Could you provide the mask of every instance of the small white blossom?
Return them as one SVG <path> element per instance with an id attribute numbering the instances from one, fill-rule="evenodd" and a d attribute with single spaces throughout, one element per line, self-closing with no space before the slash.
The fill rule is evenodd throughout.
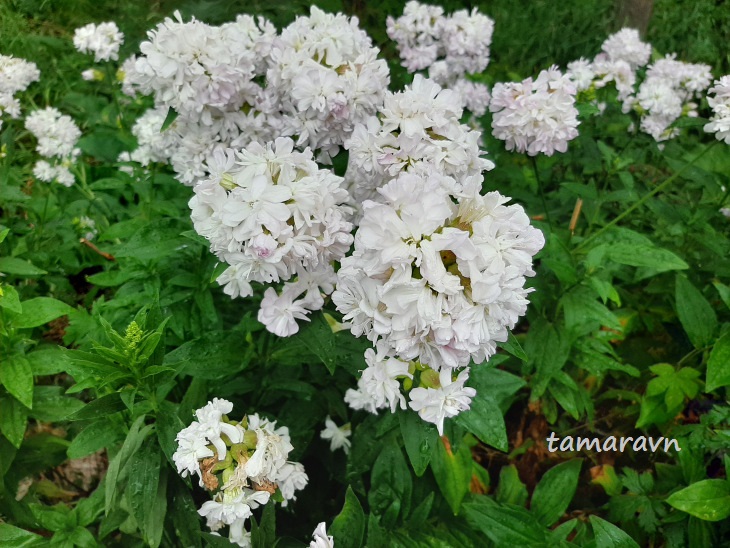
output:
<path id="1" fill-rule="evenodd" d="M 468 378 L 468 368 L 459 373 L 456 379 L 452 381 L 450 370 L 442 370 L 439 376 L 440 388 L 415 388 L 411 390 L 409 395 L 410 399 L 409 406 L 425 421 L 436 424 L 439 435 L 443 435 L 444 420 L 454 416 L 470 408 L 471 399 L 476 395 L 476 389 L 463 386 Z"/>
<path id="2" fill-rule="evenodd" d="M 332 419 L 328 416 L 325 421 L 325 429 L 321 431 L 320 435 L 321 439 L 330 440 L 330 450 L 333 451 L 342 448 L 345 453 L 349 453 L 351 442 L 349 439 L 352 433 L 349 423 L 341 427 L 337 426 Z"/>
<path id="3" fill-rule="evenodd" d="M 313 539 L 310 543 L 309 548 L 334 548 L 334 541 L 333 537 L 327 535 L 326 526 L 325 522 L 320 522 L 313 533 Z"/>

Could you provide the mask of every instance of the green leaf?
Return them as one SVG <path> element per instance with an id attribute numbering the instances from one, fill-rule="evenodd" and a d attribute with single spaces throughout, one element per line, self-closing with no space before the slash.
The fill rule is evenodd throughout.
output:
<path id="1" fill-rule="evenodd" d="M 368 499 L 372 513 L 382 516 L 383 524 L 386 528 L 394 528 L 398 514 L 404 518 L 408 515 L 411 501 L 412 483 L 410 471 L 400 448 L 396 442 L 392 439 L 381 449 L 380 454 L 373 465 L 371 477 L 371 488 L 368 494 Z"/>
<path id="2" fill-rule="evenodd" d="M 19 296 L 16 290 L 13 286 L 5 285 L 0 287 L 0 307 L 4 308 L 14 313 L 18 314 L 22 313 L 22 306 L 20 302 Z"/>
<path id="3" fill-rule="evenodd" d="M 190 518 L 196 515 L 198 507 L 193 499 L 187 486 L 178 478 L 172 481 L 171 488 L 173 493 L 169 510 L 171 516 L 175 534 L 179 542 L 182 546 L 200 548 L 201 544 L 201 535 L 200 520 Z"/>
<path id="4" fill-rule="evenodd" d="M 530 399 L 535 399 L 541 397 L 550 381 L 563 367 L 567 361 L 570 351 L 570 344 L 562 330 L 558 329 L 552 324 L 543 319 L 539 319 L 531 325 L 530 333 L 526 345 L 527 352 L 535 366 L 536 372 L 533 382 L 533 392 Z"/>
<path id="5" fill-rule="evenodd" d="M 311 322 L 303 326 L 300 331 L 299 337 L 308 350 L 317 356 L 332 374 L 339 365 L 354 374 L 365 367 L 363 356 L 365 350 L 371 346 L 368 342 L 355 338 L 348 331 L 333 332 L 322 312 L 311 315 Z"/>
<path id="6" fill-rule="evenodd" d="M 55 346 L 53 347 L 45 347 L 26 354 L 26 358 L 30 364 L 34 376 L 53 375 L 66 371 L 69 364 L 69 360 L 65 350 L 61 347 Z"/>
<path id="7" fill-rule="evenodd" d="M 140 526 L 145 537 L 149 537 L 151 532 L 145 528 L 148 514 L 153 511 L 153 506 L 156 502 L 158 485 L 160 477 L 160 469 L 161 457 L 159 448 L 153 438 L 148 438 L 134 454 L 130 457 L 128 465 L 129 469 L 128 482 L 126 488 L 127 498 L 131 512 Z"/>
<path id="8" fill-rule="evenodd" d="M 687 487 L 670 495 L 665 501 L 671 506 L 706 521 L 720 521 L 730 516 L 730 481 L 717 479 L 708 479 L 694 483 Z"/>
<path id="9" fill-rule="evenodd" d="M 0 430 L 2 433 L 15 448 L 20 448 L 24 437 L 27 421 L 27 409 L 19 402 L 15 399 L 10 397 L 5 397 L 0 400 Z"/>
<path id="10" fill-rule="evenodd" d="M 431 468 L 439 488 L 454 514 L 457 515 L 463 499 L 469 489 L 472 473 L 472 459 L 469 447 L 463 442 L 459 444 L 458 450 L 454 452 L 448 439 L 444 436 L 440 440 L 433 454 L 431 462 Z"/>
<path id="11" fill-rule="evenodd" d="M 18 548 L 28 547 L 38 545 L 43 541 L 43 537 L 26 530 L 19 528 L 4 522 L 0 522 L 0 545 L 9 547 Z"/>
<path id="12" fill-rule="evenodd" d="M 556 465 L 544 474 L 534 491 L 531 502 L 531 511 L 542 525 L 550 527 L 561 517 L 568 507 L 576 491 L 582 462 L 579 458 Z"/>
<path id="13" fill-rule="evenodd" d="M 498 346 L 502 348 L 514 356 L 523 361 L 528 361 L 528 356 L 513 333 L 510 331 L 508 334 L 508 340 L 505 342 L 498 343 Z"/>
<path id="14" fill-rule="evenodd" d="M 16 355 L 5 361 L 0 366 L 0 381 L 11 394 L 27 408 L 32 408 L 33 396 L 33 373 L 30 365 L 27 359 L 23 356 Z"/>
<path id="15" fill-rule="evenodd" d="M 169 107 L 166 117 L 160 129 L 160 133 L 165 131 L 172 125 L 179 115 L 177 111 L 173 108 Z"/>
<path id="16" fill-rule="evenodd" d="M 718 388 L 730 385 L 730 331 L 727 331 L 718 339 L 713 347 L 708 360 L 707 366 L 706 391 L 711 392 Z"/>
<path id="17" fill-rule="evenodd" d="M 0 272 L 8 274 L 26 277 L 40 276 L 48 273 L 27 261 L 13 257 L 0 257 Z"/>
<path id="18" fill-rule="evenodd" d="M 538 522 L 532 514 L 525 509 L 517 506 L 499 504 L 485 496 L 481 496 L 474 502 L 464 503 L 464 509 L 468 522 L 483 533 L 498 546 L 517 546 L 521 547 L 542 546 L 546 545 L 548 538 L 547 530 Z"/>
<path id="19" fill-rule="evenodd" d="M 675 294 L 677 313 L 681 323 L 690 340 L 696 348 L 701 348 L 711 342 L 717 325 L 717 317 L 710 304 L 686 277 L 677 275 L 676 280 L 676 289 Z"/>
<path id="20" fill-rule="evenodd" d="M 364 513 L 361 505 L 351 486 L 348 486 L 345 498 L 345 503 L 342 510 L 332 523 L 329 532 L 333 537 L 336 544 L 339 548 L 359 548 L 363 543 L 366 522 Z"/>
<path id="21" fill-rule="evenodd" d="M 276 543 L 275 518 L 274 504 L 267 504 L 264 508 L 260 523 L 257 522 L 255 518 L 252 518 L 251 531 L 251 544 L 252 548 L 268 548 Z"/>
<path id="22" fill-rule="evenodd" d="M 115 414 L 126 409 L 126 406 L 120 397 L 119 392 L 113 392 L 90 402 L 81 409 L 68 417 L 66 419 L 72 421 L 83 420 L 91 420 Z"/>
<path id="23" fill-rule="evenodd" d="M 33 400 L 33 409 L 29 412 L 29 416 L 41 421 L 48 422 L 56 422 L 67 419 L 65 418 L 77 411 L 85 405 L 83 402 L 75 398 L 62 395 L 63 388 L 59 386 L 43 385 L 38 385 L 34 387 Z"/>
<path id="24" fill-rule="evenodd" d="M 461 413 L 456 416 L 456 422 L 473 434 L 483 442 L 505 452 L 508 450 L 508 441 L 505 422 L 502 412 L 496 402 L 490 397 L 483 392 L 478 392 L 476 396 L 472 399 L 469 410 Z"/>
<path id="25" fill-rule="evenodd" d="M 126 438 L 119 452 L 110 459 L 109 465 L 105 479 L 105 510 L 106 514 L 110 513 L 117 499 L 118 494 L 117 489 L 123 485 L 120 480 L 127 476 L 129 471 L 126 468 L 130 459 L 137 451 L 154 426 L 155 425 L 144 425 L 146 415 L 140 415 L 131 426 Z"/>
<path id="26" fill-rule="evenodd" d="M 526 486 L 520 479 L 516 466 L 513 464 L 501 467 L 500 473 L 499 482 L 496 494 L 496 500 L 501 503 L 506 503 L 519 506 L 523 506 L 526 502 L 528 497 Z"/>
<path id="27" fill-rule="evenodd" d="M 592 514 L 589 518 L 592 526 L 596 542 L 596 548 L 639 548 L 639 545 L 625 532 L 614 525 Z"/>
<path id="28" fill-rule="evenodd" d="M 730 287 L 717 281 L 713 281 L 713 284 L 720 296 L 720 297 L 728 309 L 730 309 Z"/>
<path id="29" fill-rule="evenodd" d="M 27 301 L 23 301 L 22 305 L 23 309 L 22 313 L 12 320 L 14 328 L 30 328 L 43 325 L 57 318 L 68 314 L 75 310 L 65 303 L 56 299 L 48 297 L 37 297 Z"/>
<path id="30" fill-rule="evenodd" d="M 168 401 L 163 401 L 160 406 L 160 410 L 156 416 L 156 431 L 158 440 L 161 448 L 171 465 L 173 464 L 172 457 L 177 448 L 176 435 L 186 426 L 181 420 L 178 415 L 176 405 Z"/>
<path id="31" fill-rule="evenodd" d="M 607 252 L 608 258 L 617 263 L 630 266 L 651 268 L 658 272 L 688 269 L 689 265 L 679 257 L 673 253 L 665 249 L 659 248 L 652 245 L 629 243 L 615 243 L 610 246 Z"/>
<path id="32" fill-rule="evenodd" d="M 75 436 L 67 450 L 68 459 L 78 459 L 94 453 L 100 449 L 109 447 L 119 440 L 122 434 L 110 421 L 104 420 L 100 420 L 91 423 L 82 430 Z"/>
<path id="33" fill-rule="evenodd" d="M 180 372 L 200 379 L 219 379 L 233 375 L 241 371 L 247 366 L 252 355 L 252 349 L 245 341 L 245 334 L 240 332 L 222 331 L 209 331 L 199 338 L 185 343 L 165 356 L 162 364 L 174 368 Z"/>
<path id="34" fill-rule="evenodd" d="M 417 477 L 421 477 L 427 468 L 437 444 L 439 443 L 438 433 L 435 427 L 431 424 L 423 420 L 415 413 L 409 410 L 398 414 L 401 434 L 403 438 L 406 452 Z"/>

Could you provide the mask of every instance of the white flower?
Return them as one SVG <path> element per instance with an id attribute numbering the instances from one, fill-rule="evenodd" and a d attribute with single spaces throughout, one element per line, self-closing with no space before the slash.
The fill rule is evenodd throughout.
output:
<path id="1" fill-rule="evenodd" d="M 398 378 L 404 377 L 412 378 L 408 363 L 401 361 L 390 355 L 386 344 L 382 343 L 378 345 L 378 354 L 372 349 L 365 350 L 365 360 L 368 366 L 363 372 L 358 382 L 358 390 L 349 389 L 345 396 L 345 401 L 354 409 L 364 409 L 372 413 L 377 413 L 377 409 L 388 408 L 394 413 L 397 407 L 406 408 L 405 399 L 401 393 Z"/>
<path id="2" fill-rule="evenodd" d="M 248 426 L 256 432 L 257 440 L 256 448 L 253 454 L 245 464 L 244 469 L 248 477 L 257 483 L 261 483 L 267 480 L 274 481 L 281 468 L 286 464 L 288 454 L 293 448 L 289 440 L 288 436 L 283 436 L 264 427 L 260 428 L 255 428 L 251 425 Z"/>
<path id="3" fill-rule="evenodd" d="M 645 65 L 649 61 L 652 49 L 650 44 L 641 41 L 638 30 L 630 28 L 623 28 L 618 32 L 613 34 L 606 39 L 602 45 L 602 49 L 612 61 L 625 61 L 631 66 L 632 70 Z"/>
<path id="4" fill-rule="evenodd" d="M 507 150 L 526 152 L 531 156 L 543 153 L 549 156 L 557 152 L 566 152 L 568 142 L 578 136 L 578 112 L 574 105 L 575 101 L 576 88 L 570 76 L 561 74 L 555 66 L 541 72 L 536 79 L 528 78 L 519 83 L 499 83 L 494 86 L 490 103 L 490 110 L 493 114 L 492 123 L 493 135 L 499 139 L 504 140 Z"/>
<path id="5" fill-rule="evenodd" d="M 196 474 L 201 475 L 201 471 L 199 465 L 200 460 L 214 456 L 214 452 L 207 446 L 209 442 L 205 436 L 204 430 L 198 422 L 194 421 L 191 425 L 183 429 L 177 434 L 176 439 L 178 447 L 173 455 L 173 460 L 177 468 L 178 473 L 183 477 L 187 477 L 188 474 Z"/>
<path id="6" fill-rule="evenodd" d="M 342 448 L 345 453 L 349 453 L 351 442 L 349 439 L 352 433 L 349 423 L 340 427 L 337 426 L 331 418 L 327 415 L 325 422 L 325 429 L 321 431 L 320 435 L 321 439 L 330 440 L 330 450 L 333 451 Z"/>
<path id="7" fill-rule="evenodd" d="M 327 535 L 326 526 L 325 522 L 320 522 L 313 533 L 313 539 L 310 543 L 310 548 L 334 548 L 334 542 L 333 537 Z"/>
<path id="8" fill-rule="evenodd" d="M 76 49 L 82 53 L 94 53 L 96 62 L 102 61 L 117 60 L 119 48 L 124 39 L 124 35 L 119 30 L 117 26 L 114 22 L 107 22 L 97 25 L 92 23 L 75 30 L 73 41 Z"/>
<path id="9" fill-rule="evenodd" d="M 233 407 L 232 403 L 226 400 L 215 398 L 202 408 L 198 409 L 195 413 L 200 422 L 200 431 L 216 449 L 218 460 L 224 460 L 227 453 L 226 443 L 221 436 L 226 435 L 232 444 L 243 442 L 243 435 L 240 429 L 233 425 L 222 421 L 223 415 L 231 412 Z"/>
<path id="10" fill-rule="evenodd" d="M 455 381 L 451 381 L 451 370 L 442 370 L 439 375 L 440 387 L 436 388 L 415 388 L 411 390 L 409 395 L 410 399 L 409 406 L 418 413 L 421 418 L 436 425 L 440 436 L 443 435 L 443 426 L 445 418 L 450 418 L 470 408 L 471 399 L 476 395 L 476 389 L 463 386 L 468 378 L 468 368 L 459 373 Z"/>
<path id="11" fill-rule="evenodd" d="M 308 312 L 299 301 L 294 301 L 295 295 L 290 291 L 285 291 L 279 296 L 274 288 L 267 288 L 258 313 L 258 320 L 266 326 L 267 330 L 281 337 L 288 337 L 298 332 L 299 328 L 296 319 L 309 321 L 307 316 Z"/>
<path id="12" fill-rule="evenodd" d="M 730 145 L 730 75 L 727 75 L 714 82 L 714 87 L 710 88 L 709 93 L 714 95 L 714 97 L 708 95 L 708 103 L 713 111 L 713 115 L 709 123 L 704 126 L 704 131 L 710 133 L 715 133 L 715 138 Z"/>
<path id="13" fill-rule="evenodd" d="M 296 500 L 295 492 L 304 489 L 308 482 L 308 477 L 301 463 L 291 462 L 286 462 L 278 471 L 275 479 L 284 500 L 281 506 L 287 506 L 289 500 Z"/>
<path id="14" fill-rule="evenodd" d="M 205 502 L 198 511 L 199 515 L 206 518 L 207 526 L 214 532 L 225 526 L 229 526 L 229 540 L 241 546 L 250 546 L 249 534 L 243 528 L 247 519 L 252 516 L 252 510 L 267 503 L 270 497 L 270 493 L 266 491 L 255 491 L 244 488 L 220 491 L 215 500 Z"/>

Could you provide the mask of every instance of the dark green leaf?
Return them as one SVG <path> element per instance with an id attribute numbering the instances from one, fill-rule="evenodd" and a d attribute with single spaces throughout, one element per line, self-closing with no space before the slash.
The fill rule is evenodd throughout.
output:
<path id="1" fill-rule="evenodd" d="M 700 348 L 710 343 L 713 339 L 714 332 L 717 326 L 717 317 L 711 306 L 699 290 L 686 278 L 678 275 L 676 279 L 676 293 L 675 293 L 677 312 L 681 323 L 695 347 Z"/>
<path id="2" fill-rule="evenodd" d="M 589 518 L 593 529 L 596 542 L 596 548 L 639 548 L 639 546 L 628 534 L 612 524 L 592 514 Z"/>
<path id="3" fill-rule="evenodd" d="M 448 440 L 444 435 L 436 445 L 436 449 L 433 453 L 430 465 L 437 483 L 441 491 L 454 514 L 458 514 L 462 501 L 469 489 L 472 473 L 472 462 L 471 453 L 467 445 L 463 442 L 459 444 L 458 450 L 454 452 Z"/>
<path id="4" fill-rule="evenodd" d="M 706 392 L 712 392 L 718 388 L 730 385 L 730 332 L 726 332 L 716 341 L 711 352 L 707 365 Z"/>
<path id="5" fill-rule="evenodd" d="M 75 421 L 78 420 L 91 420 L 115 414 L 126 409 L 126 407 L 118 392 L 115 392 L 101 397 L 88 403 L 84 407 L 67 418 L 67 420 Z"/>
<path id="6" fill-rule="evenodd" d="M 26 408 L 14 398 L 10 397 L 3 397 L 0 401 L 0 430 L 2 433 L 15 448 L 19 448 L 22 444 L 27 422 L 27 416 L 28 412 Z"/>
<path id="7" fill-rule="evenodd" d="M 359 548 L 363 544 L 365 529 L 365 516 L 361 505 L 351 486 L 348 486 L 345 499 L 345 503 L 340 513 L 333 521 L 329 531 L 338 547 L 345 548 Z"/>
<path id="8" fill-rule="evenodd" d="M 482 495 L 474 502 L 463 504 L 468 522 L 487 536 L 498 546 L 518 546 L 522 547 L 539 546 L 545 546 L 547 541 L 547 530 L 537 522 L 533 515 L 523 508 L 515 506 L 499 504 Z"/>
<path id="9" fill-rule="evenodd" d="M 470 405 L 470 409 L 459 414 L 455 418 L 456 422 L 473 434 L 482 441 L 502 451 L 508 451 L 508 442 L 506 428 L 502 412 L 496 402 L 482 391 L 478 393 L 472 400 Z"/>
<path id="10" fill-rule="evenodd" d="M 431 456 L 439 442 L 438 433 L 435 427 L 431 424 L 424 421 L 415 413 L 409 410 L 399 414 L 400 428 L 404 441 L 405 449 L 415 473 L 418 477 L 422 476 L 431 460 Z"/>
<path id="11" fill-rule="evenodd" d="M 539 522 L 548 527 L 552 526 L 563 514 L 569 506 L 577 488 L 582 461 L 578 459 L 574 459 L 555 466 L 545 473 L 536 487 L 531 500 L 531 510 Z"/>

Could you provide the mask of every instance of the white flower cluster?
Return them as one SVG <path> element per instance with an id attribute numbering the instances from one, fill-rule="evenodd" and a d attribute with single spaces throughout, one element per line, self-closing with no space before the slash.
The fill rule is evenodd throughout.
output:
<path id="1" fill-rule="evenodd" d="M 34 63 L 18 58 L 12 56 L 0 55 L 0 130 L 3 126 L 2 116 L 6 114 L 13 118 L 18 118 L 21 112 L 19 100 L 14 95 L 25 90 L 31 83 L 39 80 L 40 76 L 40 72 Z"/>
<path id="2" fill-rule="evenodd" d="M 730 145 L 730 75 L 727 75 L 714 82 L 714 86 L 710 88 L 709 93 L 714 94 L 714 98 L 708 95 L 708 103 L 713 111 L 713 115 L 709 123 L 704 126 L 704 131 L 710 133 L 715 133 L 715 138 Z"/>
<path id="3" fill-rule="evenodd" d="M 601 52 L 591 63 L 583 58 L 568 64 L 568 73 L 579 91 L 602 88 L 609 82 L 614 81 L 624 113 L 635 110 L 640 116 L 640 130 L 649 134 L 658 142 L 673 138 L 679 134 L 679 129 L 669 127 L 681 116 L 696 117 L 700 94 L 710 85 L 712 78 L 709 65 L 686 63 L 676 60 L 676 55 L 672 54 L 649 65 L 644 78 L 637 88 L 637 70 L 648 63 L 652 52 L 651 45 L 641 41 L 636 29 L 623 29 L 604 41 Z"/>
<path id="4" fill-rule="evenodd" d="M 193 19 L 185 24 L 177 11 L 174 19 L 168 18 L 148 33 L 148 40 L 139 45 L 142 55 L 126 61 L 123 67 L 123 90 L 128 93 L 140 93 L 154 96 L 156 108 L 139 119 L 133 130 L 139 141 L 139 149 L 131 154 L 131 159 L 146 165 L 152 161 L 170 161 L 180 181 L 192 186 L 205 174 L 201 166 L 217 150 L 232 147 L 242 147 L 257 139 L 268 140 L 277 134 L 277 116 L 270 116 L 272 97 L 254 80 L 264 77 L 272 42 L 276 32 L 272 24 L 263 18 L 240 15 L 235 21 L 216 27 Z M 170 128 L 160 135 L 160 129 L 171 108 L 179 115 Z M 125 154 L 120 160 L 130 160 Z"/>
<path id="5" fill-rule="evenodd" d="M 625 28 L 607 38 L 602 45 L 602 52 L 597 55 L 592 62 L 583 58 L 568 64 L 567 74 L 573 79 L 579 92 L 593 87 L 595 89 L 604 88 L 608 83 L 613 82 L 618 92 L 618 99 L 623 102 L 633 93 L 636 80 L 636 70 L 646 65 L 650 58 L 652 50 L 651 45 L 641 41 L 639 33 L 636 29 Z"/>
<path id="6" fill-rule="evenodd" d="M 575 105 L 576 86 L 568 75 L 563 74 L 554 66 L 547 70 L 541 71 L 536 79 L 528 78 L 520 82 L 499 83 L 494 86 L 490 103 L 490 110 L 493 114 L 492 121 L 492 134 L 497 138 L 505 141 L 507 150 L 515 150 L 520 153 L 527 152 L 531 157 L 541 153 L 551 156 L 555 151 L 565 152 L 569 141 L 578 136 L 578 112 Z"/>
<path id="7" fill-rule="evenodd" d="M 458 10 L 449 16 L 445 16 L 442 7 L 426 5 L 413 0 L 406 4 L 403 14 L 398 18 L 387 17 L 387 34 L 396 43 L 403 66 L 411 72 L 428 69 L 430 77 L 439 84 L 457 91 L 465 107 L 478 117 L 484 114 L 489 100 L 489 90 L 485 85 L 469 81 L 464 76 L 484 71 L 490 61 L 490 48 L 494 26 L 493 20 L 477 11 Z"/>
<path id="8" fill-rule="evenodd" d="M 278 95 L 284 126 L 284 135 L 297 135 L 297 146 L 320 150 L 319 159 L 325 163 L 334 155 L 356 126 L 379 109 L 389 82 L 389 73 L 386 61 L 377 58 L 379 50 L 373 46 L 367 34 L 359 28 L 357 18 L 348 18 L 341 14 L 328 14 L 312 6 L 310 16 L 301 16 L 283 30 L 272 48 L 270 67 L 267 73 L 267 82 Z"/>
<path id="9" fill-rule="evenodd" d="M 242 151 L 219 151 L 207 167 L 207 178 L 194 188 L 195 195 L 189 202 L 194 229 L 211 242 L 211 251 L 230 266 L 218 279 L 231 297 L 253 295 L 251 281 L 267 283 L 298 279 L 286 285 L 280 297 L 272 287 L 266 291 L 258 319 L 279 336 L 288 336 L 299 330 L 295 319 L 305 319 L 309 311 L 320 309 L 325 304 L 321 295 L 333 292 L 335 279 L 332 262 L 343 257 L 352 244 L 352 224 L 346 219 L 352 210 L 343 204 L 348 200 L 348 193 L 342 186 L 343 179 L 328 171 L 317 167 L 308 148 L 304 152 L 294 151 L 294 143 L 289 137 L 281 137 L 263 146 L 255 142 Z"/>
<path id="10" fill-rule="evenodd" d="M 637 110 L 641 116 L 640 128 L 659 142 L 675 137 L 679 134 L 679 129 L 668 127 L 682 116 L 696 117 L 698 104 L 694 100 L 699 99 L 700 95 L 713 82 L 709 65 L 687 63 L 676 60 L 673 54 L 651 64 L 647 70 L 645 79 L 641 83 L 635 96 L 629 98 L 623 105 L 624 111 Z"/>
<path id="11" fill-rule="evenodd" d="M 37 110 L 28 115 L 25 121 L 25 127 L 38 139 L 37 152 L 46 159 L 36 162 L 33 171 L 35 177 L 40 180 L 48 182 L 56 181 L 68 187 L 74 184 L 74 177 L 69 169 L 80 153 L 80 149 L 76 147 L 77 142 L 81 135 L 81 132 L 71 117 L 63 114 L 54 107 L 46 107 L 45 109 Z"/>
<path id="12" fill-rule="evenodd" d="M 244 530 L 246 520 L 252 515 L 252 510 L 267 503 L 272 495 L 278 491 L 286 504 L 290 500 L 296 500 L 295 492 L 304 488 L 309 480 L 301 464 L 287 460 L 289 452 L 293 449 L 287 427 L 276 427 L 276 421 L 270 421 L 255 414 L 249 416 L 240 422 L 231 421 L 225 416 L 233 410 L 233 404 L 226 400 L 215 398 L 196 412 L 197 420 L 179 432 L 176 438 L 177 449 L 173 456 L 173 460 L 181 476 L 199 475 L 199 485 L 214 493 L 213 499 L 204 503 L 197 513 L 206 518 L 208 526 L 214 533 L 228 525 L 230 541 L 244 547 L 250 546 L 250 532 Z"/>
<path id="13" fill-rule="evenodd" d="M 405 399 L 400 390 L 400 379 L 411 380 L 414 372 L 408 362 L 415 361 L 443 375 L 422 386 L 423 391 L 410 390 L 410 405 L 423 419 L 437 424 L 441 433 L 444 419 L 466 409 L 474 392 L 464 387 L 468 373 L 462 372 L 455 381 L 451 380 L 452 370 L 487 360 L 496 350 L 496 343 L 507 339 L 508 331 L 526 311 L 528 290 L 524 289 L 525 277 L 533 275 L 531 259 L 545 245 L 542 233 L 531 226 L 523 209 L 519 205 L 505 206 L 508 199 L 496 192 L 480 195 L 481 185 L 472 185 L 434 170 L 422 172 L 401 172 L 379 189 L 385 203 L 366 201 L 363 205 L 364 214 L 356 233 L 354 254 L 342 260 L 333 300 L 355 337 L 364 335 L 376 345 L 376 351 L 368 350 L 365 357 L 368 367 L 363 373 L 356 390 L 347 391 L 346 400 L 353 408 L 374 412 L 382 408 L 405 408 Z"/>
<path id="14" fill-rule="evenodd" d="M 206 176 L 202 167 L 218 150 L 247 147 L 251 142 L 268 142 L 279 136 L 294 136 L 299 147 L 311 147 L 322 161 L 329 161 L 357 125 L 378 110 L 390 79 L 386 62 L 377 58 L 379 51 L 364 32 L 358 28 L 356 18 L 327 14 L 312 6 L 310 16 L 298 18 L 278 35 L 272 24 L 264 19 L 241 15 L 233 22 L 214 27 L 196 20 L 185 23 L 176 11 L 174 20 L 169 18 L 148 34 L 149 39 L 140 46 L 142 56 L 124 64 L 124 89 L 154 96 L 157 109 L 135 127 L 142 150 L 119 159 L 142 161 L 168 160 L 182 183 L 193 186 Z M 179 115 L 163 137 L 154 138 L 153 132 L 158 130 L 170 108 Z"/>
<path id="15" fill-rule="evenodd" d="M 435 171 L 454 178 L 463 188 L 453 188 L 454 193 L 459 195 L 479 193 L 483 180 L 482 171 L 493 169 L 494 163 L 480 157 L 479 140 L 481 134 L 460 123 L 462 111 L 454 91 L 442 88 L 436 83 L 417 74 L 414 78 L 412 85 L 397 93 L 387 92 L 383 107 L 377 117 L 372 117 L 364 124 L 356 127 L 351 138 L 344 143 L 349 152 L 349 163 L 345 178 L 355 207 L 367 200 L 379 200 L 378 188 L 386 181 L 405 171 L 423 173 Z"/>
<path id="16" fill-rule="evenodd" d="M 74 33 L 73 43 L 76 49 L 82 53 L 94 54 L 95 58 L 95 62 L 115 60 L 118 60 L 119 49 L 124 40 L 124 35 L 119 30 L 115 22 L 105 22 L 97 25 L 92 23 L 76 29 Z"/>

